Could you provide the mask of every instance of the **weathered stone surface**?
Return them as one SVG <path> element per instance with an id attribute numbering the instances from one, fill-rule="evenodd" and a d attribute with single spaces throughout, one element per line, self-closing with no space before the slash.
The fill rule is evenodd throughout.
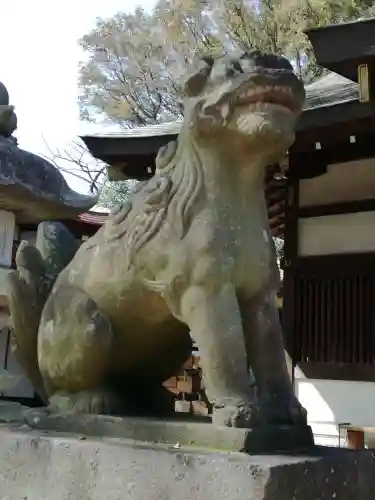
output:
<path id="1" fill-rule="evenodd" d="M 310 427 L 292 426 L 267 427 L 259 429 L 248 429 L 221 427 L 210 425 L 209 418 L 202 422 L 195 418 L 190 420 L 183 415 L 177 415 L 169 419 L 158 419 L 124 418 L 96 415 L 59 414 L 40 409 L 25 411 L 20 422 L 26 422 L 30 427 L 40 430 L 67 432 L 76 435 L 96 437 L 102 436 L 120 438 L 139 442 L 158 443 L 180 446 L 192 446 L 210 450 L 233 451 L 243 451 L 250 454 L 281 453 L 290 451 L 302 453 L 312 449 L 312 432 Z"/>
<path id="2" fill-rule="evenodd" d="M 0 83 L 0 105 L 7 106 L 5 105 L 9 105 L 9 95 L 7 89 L 4 84 L 3 85 L 1 81 Z"/>
<path id="3" fill-rule="evenodd" d="M 304 102 L 304 89 L 286 58 L 254 51 L 236 58 L 202 59 L 185 81 L 185 104 L 184 123 L 178 140 L 161 149 L 156 160 L 156 175 L 135 193 L 132 199 L 114 211 L 96 235 L 82 245 L 72 260 L 56 279 L 40 317 L 39 330 L 29 334 L 38 342 L 38 362 L 32 360 L 40 371 L 52 410 L 109 414 L 166 413 L 170 401 L 160 389 L 161 383 L 174 374 L 191 354 L 191 335 L 199 346 L 208 399 L 214 403 L 213 424 L 220 426 L 253 428 L 254 433 L 277 435 L 280 426 L 296 426 L 296 435 L 306 436 L 306 414 L 294 394 L 286 365 L 276 300 L 279 278 L 275 250 L 269 229 L 263 182 L 266 166 L 282 158 L 294 139 L 294 128 Z M 28 304 L 17 287 L 13 287 L 11 306 L 18 303 L 15 315 L 23 306 L 25 322 L 28 314 Z M 250 387 L 249 367 L 256 381 L 256 390 Z"/>
<path id="4" fill-rule="evenodd" d="M 64 225 L 58 222 L 44 222 L 38 225 L 36 246 L 22 241 L 17 253 L 16 258 L 17 270 L 10 272 L 7 277 L 7 293 L 9 306 L 11 311 L 12 333 L 12 349 L 15 356 L 27 376 L 42 399 L 47 400 L 44 384 L 37 363 L 37 336 L 40 317 L 48 295 L 58 275 L 71 260 L 78 249 L 78 243 L 75 237 L 68 231 Z"/>
<path id="5" fill-rule="evenodd" d="M 311 444 L 312 440 L 310 427 L 303 428 L 292 426 L 258 430 L 212 426 L 208 417 L 197 418 L 179 414 L 175 414 L 168 419 L 133 418 L 83 414 L 57 413 L 45 408 L 30 409 L 17 403 L 3 401 L 0 405 L 0 423 L 12 423 L 19 426 L 28 427 L 43 432 L 57 432 L 68 433 L 76 436 L 114 438 L 124 439 L 130 442 L 167 445 L 178 448 L 187 446 L 209 451 L 214 450 L 218 451 L 237 452 L 244 451 L 250 454 L 264 454 L 270 451 L 274 454 L 287 453 L 292 449 L 294 454 L 311 452 L 315 449 Z M 278 446 L 276 450 L 275 442 Z"/>
<path id="6" fill-rule="evenodd" d="M 283 456 L 255 457 L 237 453 L 204 453 L 187 448 L 173 449 L 163 446 L 137 445 L 114 439 L 85 440 L 57 434 L 30 431 L 0 426 L 0 495 L 5 500 L 123 500 L 333 500 L 373 500 L 375 492 L 374 458 L 370 452 L 345 452 L 341 450 L 317 449 L 314 456 L 290 457 Z"/>
<path id="7" fill-rule="evenodd" d="M 14 388 L 19 384 L 22 379 L 22 377 L 18 375 L 14 375 L 10 374 L 7 370 L 1 368 L 0 371 L 0 392 L 7 391 Z M 0 333 L 1 335 L 1 330 Z"/>
<path id="8" fill-rule="evenodd" d="M 18 222 L 32 222 L 50 219 L 58 219 L 70 217 L 90 209 L 97 201 L 97 197 L 81 195 L 71 189 L 58 169 L 45 159 L 19 148 L 16 140 L 12 135 L 17 127 L 17 120 L 13 106 L 9 105 L 9 95 L 4 85 L 0 83 L 0 208 L 15 212 Z"/>
<path id="9" fill-rule="evenodd" d="M 42 220 L 68 218 L 88 210 L 97 203 L 97 197 L 79 194 L 71 189 L 60 172 L 48 161 L 29 152 L 20 149 L 12 138 L 0 138 L 0 208 L 15 212 L 19 222 L 42 221 Z"/>
<path id="10" fill-rule="evenodd" d="M 28 408 L 16 402 L 2 401 L 0 403 L 0 424 L 9 423 L 15 423 L 21 425 L 25 425 L 25 419 L 24 415 L 28 410 Z"/>

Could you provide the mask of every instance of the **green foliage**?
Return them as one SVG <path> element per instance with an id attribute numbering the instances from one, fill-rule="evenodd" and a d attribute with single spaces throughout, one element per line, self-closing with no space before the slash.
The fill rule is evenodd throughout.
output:
<path id="1" fill-rule="evenodd" d="M 136 181 L 131 180 L 119 181 L 111 181 L 107 180 L 104 183 L 102 188 L 100 192 L 100 196 L 98 204 L 102 207 L 111 208 L 124 202 L 136 189 L 139 183 Z"/>
<path id="2" fill-rule="evenodd" d="M 159 0 L 153 12 L 148 14 L 139 7 L 132 13 L 121 12 L 108 19 L 98 19 L 95 27 L 79 41 L 88 58 L 80 65 L 79 82 L 81 93 L 79 97 L 81 116 L 84 120 L 110 122 L 126 128 L 175 120 L 183 116 L 180 81 L 196 53 L 202 53 L 216 55 L 230 50 L 254 48 L 283 54 L 295 64 L 296 71 L 306 83 L 322 75 L 322 68 L 318 67 L 304 30 L 323 25 L 334 24 L 375 14 L 374 0 L 177 0 Z M 106 181 L 101 192 L 100 205 L 109 207 L 121 201 L 135 189 L 133 181 L 115 182 Z M 93 186 L 97 184 L 103 170 L 102 166 L 91 175 Z M 282 245 L 276 242 L 277 251 L 281 256 Z M 84 169 L 78 162 L 79 168 Z"/>
<path id="3" fill-rule="evenodd" d="M 275 236 L 274 240 L 276 251 L 277 256 L 278 260 L 282 259 L 284 255 L 284 240 L 280 238 L 276 237 Z"/>
<path id="4" fill-rule="evenodd" d="M 153 12 L 149 14 L 138 8 L 132 13 L 119 13 L 109 19 L 98 19 L 95 27 L 81 39 L 80 43 L 88 57 L 80 67 L 80 105 L 82 118 L 88 120 L 102 119 L 125 127 L 140 126 L 181 118 L 183 114 L 179 81 L 184 74 L 186 66 L 197 52 L 216 54 L 235 49 L 257 48 L 282 54 L 295 62 L 297 72 L 306 81 L 316 78 L 323 70 L 316 65 L 308 40 L 303 31 L 309 28 L 368 16 L 375 13 L 372 0 L 182 0 L 159 0 Z"/>

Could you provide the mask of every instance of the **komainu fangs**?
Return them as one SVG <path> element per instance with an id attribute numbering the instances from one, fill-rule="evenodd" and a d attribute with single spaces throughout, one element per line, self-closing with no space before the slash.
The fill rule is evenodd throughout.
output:
<path id="1" fill-rule="evenodd" d="M 237 58 L 201 59 L 185 83 L 185 117 L 178 140 L 162 148 L 158 153 L 154 177 L 112 213 L 103 227 L 77 250 L 75 240 L 61 224 L 45 222 L 39 226 L 37 246 L 22 245 L 17 256 L 17 269 L 9 279 L 9 301 L 14 324 L 15 349 L 22 366 L 40 393 L 44 393 L 52 409 L 82 412 L 123 414 L 161 411 L 163 397 L 162 382 L 175 373 L 191 353 L 191 335 L 199 346 L 208 398 L 214 403 L 214 424 L 245 427 L 263 424 L 306 424 L 306 415 L 293 393 L 285 362 L 282 334 L 275 302 L 279 278 L 273 243 L 269 228 L 263 183 L 266 166 L 280 160 L 293 142 L 295 125 L 304 104 L 304 89 L 286 58 L 252 51 Z M 249 368 L 256 380 L 256 392 L 249 388 Z"/>

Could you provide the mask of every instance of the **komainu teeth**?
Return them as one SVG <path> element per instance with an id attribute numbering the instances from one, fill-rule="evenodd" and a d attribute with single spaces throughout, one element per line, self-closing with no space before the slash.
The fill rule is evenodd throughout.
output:
<path id="1" fill-rule="evenodd" d="M 254 97 L 258 95 L 261 95 L 265 93 L 276 92 L 274 93 L 284 94 L 289 96 L 293 96 L 293 93 L 291 88 L 290 87 L 280 86 L 265 86 L 263 87 L 257 87 L 249 89 L 240 94 L 239 98 L 244 99 Z"/>

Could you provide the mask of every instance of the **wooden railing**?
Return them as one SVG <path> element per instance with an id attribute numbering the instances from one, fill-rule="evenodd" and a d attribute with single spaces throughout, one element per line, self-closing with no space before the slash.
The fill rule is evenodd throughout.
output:
<path id="1" fill-rule="evenodd" d="M 365 265 L 361 260 L 361 256 L 351 259 L 338 256 L 338 262 L 331 258 L 332 266 L 327 258 L 319 268 L 319 258 L 312 259 L 305 265 L 300 264 L 298 269 L 294 271 L 293 276 L 288 276 L 285 281 L 290 285 L 285 287 L 284 309 L 283 313 L 287 330 L 286 347 L 295 364 L 307 363 L 334 364 L 338 366 L 351 365 L 374 367 L 374 381 L 375 374 L 375 265 Z"/>
<path id="2" fill-rule="evenodd" d="M 374 363 L 375 357 L 375 274 L 366 275 L 316 278 L 300 277 L 296 280 L 295 289 L 295 310 L 296 334 L 294 340 L 294 353 L 296 361 L 338 362 L 345 363 Z"/>

